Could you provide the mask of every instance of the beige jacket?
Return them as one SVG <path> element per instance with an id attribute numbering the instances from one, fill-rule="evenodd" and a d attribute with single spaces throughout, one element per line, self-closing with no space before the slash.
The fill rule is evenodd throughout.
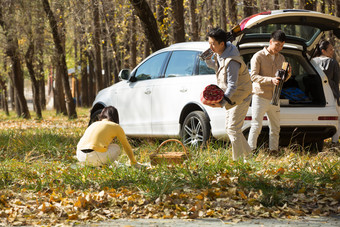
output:
<path id="1" fill-rule="evenodd" d="M 266 47 L 254 54 L 251 60 L 251 79 L 253 83 L 253 93 L 263 98 L 271 100 L 273 95 L 273 93 L 275 86 L 271 81 L 272 77 L 275 77 L 277 70 L 282 68 L 282 64 L 285 60 L 284 56 L 280 54 L 276 54 L 274 60 L 272 58 Z"/>
<path id="2" fill-rule="evenodd" d="M 236 61 L 241 64 L 239 71 L 237 83 L 237 88 L 235 92 L 230 98 L 231 102 L 233 103 L 232 105 L 228 103 L 226 104 L 225 109 L 229 109 L 243 102 L 243 100 L 247 98 L 252 92 L 252 85 L 250 77 L 247 66 L 246 65 L 240 56 L 232 56 L 227 58 L 223 60 L 223 65 L 220 65 L 220 66 L 216 74 L 217 78 L 217 84 L 222 90 L 226 91 L 228 85 L 226 75 L 227 77 L 226 70 L 228 65 L 232 60 Z"/>

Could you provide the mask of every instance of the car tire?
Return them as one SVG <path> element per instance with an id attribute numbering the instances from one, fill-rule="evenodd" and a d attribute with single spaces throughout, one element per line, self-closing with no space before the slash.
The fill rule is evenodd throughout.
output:
<path id="1" fill-rule="evenodd" d="M 94 122 L 99 120 L 98 115 L 99 117 L 99 115 L 102 111 L 102 109 L 100 109 L 96 110 L 92 115 L 91 113 L 90 120 L 88 126 L 92 124 Z"/>
<path id="2" fill-rule="evenodd" d="M 324 140 L 319 140 L 315 142 L 311 145 L 313 145 L 312 148 L 312 152 L 322 152 L 324 145 Z"/>
<path id="3" fill-rule="evenodd" d="M 211 133 L 211 127 L 208 119 L 204 112 L 200 111 L 194 111 L 189 114 L 186 117 L 182 125 L 181 130 L 181 137 L 184 144 L 185 145 L 196 147 L 204 146 L 209 139 L 210 139 Z"/>

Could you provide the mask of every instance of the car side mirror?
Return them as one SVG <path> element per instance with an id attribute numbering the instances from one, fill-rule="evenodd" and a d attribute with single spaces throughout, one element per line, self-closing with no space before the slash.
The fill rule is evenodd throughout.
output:
<path id="1" fill-rule="evenodd" d="M 124 80 L 128 80 L 130 75 L 130 69 L 122 69 L 119 73 L 118 77 L 120 78 L 118 79 Z"/>

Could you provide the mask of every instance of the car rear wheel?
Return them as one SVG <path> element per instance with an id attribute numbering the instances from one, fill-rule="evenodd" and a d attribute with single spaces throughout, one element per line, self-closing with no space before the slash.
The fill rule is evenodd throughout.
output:
<path id="1" fill-rule="evenodd" d="M 98 115 L 99 117 L 99 115 L 102 111 L 102 109 L 100 109 L 96 110 L 92 115 L 91 113 L 89 124 L 90 125 L 94 122 L 99 120 Z"/>
<path id="2" fill-rule="evenodd" d="M 181 130 L 181 136 L 184 144 L 190 146 L 198 147 L 202 145 L 206 145 L 204 144 L 209 140 L 211 132 L 211 127 L 208 119 L 204 112 L 200 111 L 195 111 L 188 114 L 183 123 Z"/>
<path id="3" fill-rule="evenodd" d="M 311 152 L 315 153 L 320 152 L 323 150 L 324 144 L 324 140 L 317 140 L 317 141 L 310 143 L 307 147 L 306 145 L 306 149 L 310 151 Z"/>

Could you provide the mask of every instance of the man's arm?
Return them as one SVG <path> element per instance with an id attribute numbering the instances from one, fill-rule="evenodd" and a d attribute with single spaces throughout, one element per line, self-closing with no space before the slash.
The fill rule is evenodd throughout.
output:
<path id="1" fill-rule="evenodd" d="M 221 106 L 225 106 L 226 104 L 227 103 L 232 104 L 231 98 L 232 96 L 235 92 L 237 88 L 237 86 L 238 76 L 241 64 L 238 62 L 233 60 L 231 61 L 230 61 L 227 67 L 225 72 L 227 75 L 227 79 L 226 84 L 227 82 L 227 87 L 226 91 L 224 95 L 224 99 L 220 102 Z"/>
<path id="2" fill-rule="evenodd" d="M 212 57 L 209 57 L 211 58 L 205 60 L 206 63 L 208 67 L 214 69 L 216 72 L 218 69 L 216 62 L 217 60 L 215 56 L 216 55 L 212 55 Z"/>

